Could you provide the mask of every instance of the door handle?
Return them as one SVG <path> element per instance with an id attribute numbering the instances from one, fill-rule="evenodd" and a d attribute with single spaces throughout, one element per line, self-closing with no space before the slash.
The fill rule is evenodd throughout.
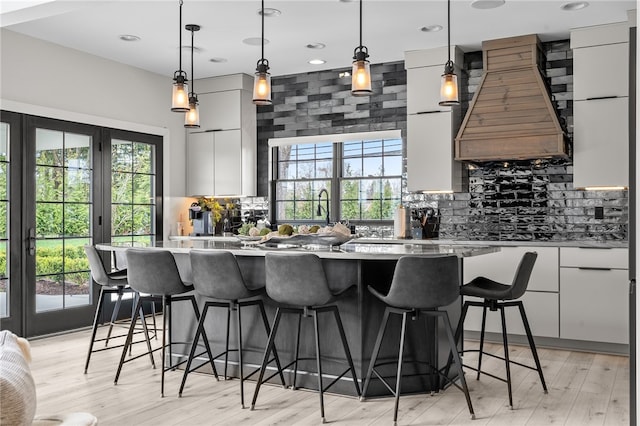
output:
<path id="1" fill-rule="evenodd" d="M 28 233 L 28 251 L 31 256 L 35 255 L 36 237 L 34 228 L 29 228 Z"/>

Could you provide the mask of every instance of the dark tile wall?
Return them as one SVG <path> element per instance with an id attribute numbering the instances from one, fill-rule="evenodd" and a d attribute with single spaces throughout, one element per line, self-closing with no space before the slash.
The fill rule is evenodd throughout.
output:
<path id="1" fill-rule="evenodd" d="M 268 138 L 275 138 L 401 129 L 403 137 L 406 137 L 406 74 L 403 62 L 371 64 L 373 96 L 355 97 L 351 95 L 351 77 L 339 77 L 339 74 L 352 69 L 340 69 L 278 77 L 272 77 L 272 94 L 273 106 L 259 106 L 257 110 L 258 142 L 258 195 L 268 196 Z"/>
<path id="2" fill-rule="evenodd" d="M 573 189 L 572 159 L 553 159 L 469 164 L 469 192 L 443 195 L 403 194 L 403 204 L 412 207 L 436 207 L 441 213 L 440 237 L 461 240 L 502 240 L 506 241 L 561 240 L 626 240 L 628 228 L 628 191 L 578 191 Z M 258 194 L 266 197 L 268 190 L 267 140 L 272 137 L 284 137 L 395 129 L 400 129 L 406 138 L 406 75 L 403 62 L 372 65 L 374 96 L 357 98 L 350 95 L 350 78 L 339 78 L 338 74 L 344 69 L 273 78 L 273 107 L 258 107 Z M 572 53 L 567 40 L 542 44 L 546 54 L 545 70 L 561 122 L 568 132 L 570 149 L 573 123 Z M 464 73 L 461 78 L 462 107 L 466 109 L 476 90 L 482 75 L 482 52 L 465 53 Z M 595 219 L 595 207 L 604 207 L 604 219 Z"/>

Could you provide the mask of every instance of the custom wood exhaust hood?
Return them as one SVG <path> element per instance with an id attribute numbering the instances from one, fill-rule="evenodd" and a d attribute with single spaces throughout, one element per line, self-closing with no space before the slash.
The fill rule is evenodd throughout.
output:
<path id="1" fill-rule="evenodd" d="M 564 131 L 561 126 L 547 86 L 544 81 L 539 67 L 544 61 L 540 42 L 536 34 L 488 41 L 483 42 L 483 61 L 484 73 L 478 89 L 475 94 L 455 140 L 455 159 L 465 161 L 485 161 L 545 158 L 557 156 L 567 156 Z"/>

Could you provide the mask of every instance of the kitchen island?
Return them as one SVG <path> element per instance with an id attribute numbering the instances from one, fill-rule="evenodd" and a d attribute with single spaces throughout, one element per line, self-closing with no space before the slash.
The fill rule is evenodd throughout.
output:
<path id="1" fill-rule="evenodd" d="M 309 247 L 303 248 L 275 247 L 267 248 L 262 245 L 245 244 L 238 241 L 194 240 L 160 242 L 145 248 L 151 250 L 170 250 L 173 254 L 183 279 L 190 282 L 191 272 L 189 253 L 193 249 L 226 250 L 235 254 L 247 285 L 252 288 L 265 286 L 264 255 L 270 251 L 314 252 L 322 259 L 330 286 L 335 290 L 350 289 L 337 301 L 350 347 L 358 378 L 363 379 L 367 369 L 377 332 L 385 306 L 366 289 L 369 285 L 384 293 L 388 291 L 396 262 L 403 255 L 429 256 L 455 253 L 460 258 L 461 269 L 465 257 L 476 256 L 500 251 L 498 247 L 452 245 L 380 244 L 361 244 L 349 243 L 336 247 Z M 416 375 L 426 371 L 418 362 L 428 361 L 442 368 L 448 357 L 446 335 L 437 332 L 434 322 L 427 322 L 429 333 L 425 334 L 423 319 L 408 327 L 409 338 L 406 350 L 406 377 L 403 381 L 403 390 L 407 392 L 437 390 L 437 380 L 427 375 Z M 267 338 L 259 321 L 258 312 L 243 309 L 243 324 L 248 326 L 243 333 L 244 360 L 247 365 L 258 367 Z M 343 353 L 341 345 L 335 339 L 333 326 L 322 328 L 323 373 L 328 378 L 342 370 Z M 188 307 L 178 303 L 173 312 L 172 337 L 174 341 L 189 341 L 195 330 L 197 323 Z M 282 363 L 286 365 L 293 356 L 297 321 L 293 318 L 284 318 L 276 342 Z M 215 355 L 225 349 L 226 313 L 216 309 L 208 319 L 206 329 Z M 399 328 L 393 317 L 378 359 L 383 362 L 397 359 Z M 314 362 L 303 362 L 299 367 L 299 386 L 315 389 Z M 301 337 L 301 356 L 313 356 L 313 333 L 304 331 L 313 324 L 304 322 Z M 345 376 L 331 389 L 337 393 L 353 394 L 353 386 Z M 461 299 L 446 308 L 454 328 L 461 314 Z M 179 361 L 188 355 L 189 345 L 174 345 L 172 355 Z M 372 381 L 369 395 L 383 395 L 388 392 L 379 381 Z M 114 251 L 121 254 L 129 246 L 98 244 L 97 249 Z M 269 319 L 274 317 L 275 303 L 266 298 L 265 305 Z M 380 370 L 384 376 L 393 376 L 396 365 L 392 362 Z M 232 328 L 231 342 L 235 341 Z M 322 317 L 320 321 L 333 321 Z M 231 373 L 235 374 L 232 361 Z"/>

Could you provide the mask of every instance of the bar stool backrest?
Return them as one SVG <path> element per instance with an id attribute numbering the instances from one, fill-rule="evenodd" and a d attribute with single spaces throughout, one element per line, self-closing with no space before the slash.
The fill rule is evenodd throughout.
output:
<path id="1" fill-rule="evenodd" d="M 192 273 L 193 285 L 197 293 L 203 296 L 225 300 L 237 300 L 253 296 L 252 292 L 248 290 L 235 257 L 231 252 L 223 251 L 191 250 L 190 257 Z"/>
<path id="2" fill-rule="evenodd" d="M 268 296 L 275 301 L 284 304 L 296 306 L 320 306 L 329 302 L 333 296 L 329 288 L 324 268 L 320 259 L 317 255 L 308 253 L 265 253 L 266 289 Z"/>
<path id="3" fill-rule="evenodd" d="M 460 279 L 460 264 L 457 255 L 427 257 L 411 256 L 403 256 L 397 262 L 389 292 L 384 299 L 385 303 L 395 307 L 415 309 L 431 309 L 451 304 L 459 297 Z"/>
<path id="4" fill-rule="evenodd" d="M 136 291 L 153 295 L 172 295 L 184 293 L 187 289 L 181 278 L 174 258 L 170 251 L 161 250 L 128 249 L 126 253 L 128 268 L 128 281 L 130 286 Z"/>
<path id="5" fill-rule="evenodd" d="M 104 266 L 100 257 L 97 251 L 94 246 L 90 245 L 84 245 L 84 250 L 87 256 L 91 273 L 93 280 L 98 284 L 104 286 L 110 286 L 110 281 Z"/>
<path id="6" fill-rule="evenodd" d="M 509 299 L 517 299 L 524 295 L 528 285 L 533 268 L 537 258 L 537 252 L 526 252 L 523 256 L 516 271 L 512 285 L 511 284 Z"/>

